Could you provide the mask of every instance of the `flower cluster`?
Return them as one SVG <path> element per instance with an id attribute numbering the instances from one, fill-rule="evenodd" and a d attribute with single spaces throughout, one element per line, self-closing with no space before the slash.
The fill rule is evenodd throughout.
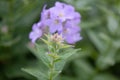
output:
<path id="1" fill-rule="evenodd" d="M 41 20 L 37 23 L 34 24 L 32 30 L 32 31 L 29 36 L 29 37 L 32 41 L 34 43 L 38 38 L 42 38 L 40 37 L 47 32 L 48 34 L 52 35 L 56 33 L 58 33 L 60 36 L 61 34 L 64 40 L 65 41 L 70 44 L 73 44 L 78 41 L 82 39 L 82 37 L 80 35 L 80 27 L 77 25 L 80 23 L 80 19 L 81 17 L 79 13 L 75 11 L 74 7 L 70 5 L 64 3 L 58 2 L 56 2 L 54 7 L 50 8 L 51 9 L 46 9 L 46 7 L 45 5 L 41 14 Z"/>

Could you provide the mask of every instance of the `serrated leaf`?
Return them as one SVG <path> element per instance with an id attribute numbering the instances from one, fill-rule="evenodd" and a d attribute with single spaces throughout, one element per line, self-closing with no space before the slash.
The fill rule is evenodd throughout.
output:
<path id="1" fill-rule="evenodd" d="M 69 48 L 71 49 L 67 49 L 62 53 L 60 54 L 61 58 L 61 59 L 65 60 L 74 54 L 78 52 L 77 51 L 81 50 L 79 49 L 75 49 Z"/>
<path id="2" fill-rule="evenodd" d="M 55 66 L 55 70 L 58 71 L 59 74 L 62 70 L 68 58 L 74 54 L 78 52 L 77 51 L 81 50 L 79 49 L 67 49 L 62 53 L 60 55 L 60 60 L 56 62 Z"/>
<path id="3" fill-rule="evenodd" d="M 39 44 L 41 45 L 36 44 L 35 46 L 37 47 L 35 48 L 32 47 L 32 48 L 28 46 L 28 47 L 31 51 L 37 58 L 37 59 L 42 60 L 42 61 L 46 66 L 50 66 L 49 65 L 51 61 L 50 62 L 50 57 L 49 57 L 45 46 L 43 45 L 45 44 Z"/>
<path id="4" fill-rule="evenodd" d="M 44 64 L 49 67 L 50 63 L 51 63 L 51 59 L 47 52 L 49 52 L 44 48 L 42 47 L 44 46 L 36 44 L 37 52 L 38 53 L 34 53 L 37 55 L 35 56 L 39 58 L 37 59 L 41 59 Z"/>
<path id="5" fill-rule="evenodd" d="M 61 71 L 63 68 L 66 61 L 65 60 L 62 60 L 58 61 L 55 65 L 55 70 L 61 72 Z"/>
<path id="6" fill-rule="evenodd" d="M 22 68 L 22 70 L 28 73 L 37 78 L 39 79 L 37 80 L 49 80 L 47 79 L 48 77 L 48 69 L 41 61 L 37 61 L 37 62 L 32 63 L 34 64 L 29 64 L 27 68 Z"/>
<path id="7" fill-rule="evenodd" d="M 37 77 L 39 80 L 47 80 L 47 75 L 45 74 L 41 71 L 40 70 L 31 68 L 32 69 L 27 69 L 23 68 L 22 70 L 32 75 L 33 76 Z"/>

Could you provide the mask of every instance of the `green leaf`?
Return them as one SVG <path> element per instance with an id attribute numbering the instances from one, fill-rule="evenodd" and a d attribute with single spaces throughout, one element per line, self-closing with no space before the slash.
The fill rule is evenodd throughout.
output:
<path id="1" fill-rule="evenodd" d="M 45 74 L 41 71 L 37 69 L 33 69 L 33 68 L 30 69 L 26 68 L 28 69 L 23 68 L 22 70 L 30 74 L 35 77 L 36 77 L 40 80 L 47 80 L 47 78 L 46 74 Z"/>
<path id="2" fill-rule="evenodd" d="M 78 59 L 80 60 L 75 60 L 74 63 L 76 68 L 74 69 L 76 74 L 77 74 L 77 75 L 79 79 L 80 80 L 89 80 L 91 76 L 93 76 L 95 73 L 95 71 L 91 64 L 85 59 Z"/>
<path id="3" fill-rule="evenodd" d="M 97 49 L 98 47 L 98 50 L 102 52 L 105 51 L 106 47 L 105 45 L 103 48 L 104 42 L 103 44 L 102 39 L 101 41 L 99 37 L 97 33 L 96 35 L 96 33 L 89 30 L 87 33 L 90 39 L 96 47 Z"/>
<path id="4" fill-rule="evenodd" d="M 106 52 L 103 53 L 105 54 L 100 54 L 97 59 L 96 64 L 97 62 L 97 67 L 101 69 L 106 69 L 110 66 L 113 66 L 115 63 L 115 59 L 116 53 L 118 49 L 116 48 L 112 45 L 111 44 L 107 50 L 106 48 Z"/>
<path id="5" fill-rule="evenodd" d="M 111 33 L 114 34 L 115 34 L 119 26 L 118 23 L 117 19 L 114 15 L 110 15 L 110 13 L 107 17 L 108 24 L 108 28 Z"/>
<path id="6" fill-rule="evenodd" d="M 60 54 L 60 59 L 56 62 L 55 66 L 55 70 L 59 73 L 57 74 L 61 73 L 62 70 L 68 58 L 72 56 L 73 54 L 77 53 L 77 51 L 81 50 L 79 49 L 75 49 L 69 48 L 71 49 L 65 49 L 67 50 L 63 51 L 64 52 Z"/>
<path id="7" fill-rule="evenodd" d="M 74 49 L 71 48 L 64 50 L 63 53 L 60 54 L 61 58 L 61 59 L 65 60 L 69 58 L 71 56 L 79 51 L 81 49 Z"/>
<path id="8" fill-rule="evenodd" d="M 45 44 L 39 43 L 40 44 L 35 44 L 35 48 L 33 47 L 28 46 L 28 47 L 31 51 L 37 58 L 37 59 L 42 60 L 42 61 L 45 65 L 49 67 L 50 63 L 51 63 L 51 59 L 47 52 L 49 51 L 47 50 Z"/>
<path id="9" fill-rule="evenodd" d="M 56 62 L 55 66 L 55 70 L 59 72 L 57 73 L 60 73 L 64 66 L 66 61 L 64 60 L 58 60 L 60 61 Z"/>
<path id="10" fill-rule="evenodd" d="M 38 62 L 40 61 L 36 62 L 35 63 L 30 65 L 31 66 L 27 65 L 30 67 L 26 68 L 22 68 L 22 70 L 26 72 L 39 79 L 40 80 L 47 80 L 48 76 L 48 72 L 47 74 L 48 70 L 48 68 L 42 63 L 40 62 L 42 61 Z"/>
<path id="11" fill-rule="evenodd" d="M 42 46 L 44 45 L 40 44 L 40 45 L 37 44 L 36 43 L 37 53 L 35 53 L 36 57 L 38 57 L 38 59 L 41 59 L 44 64 L 49 67 L 51 62 L 51 59 L 49 55 L 48 56 L 48 52 L 46 48 Z"/>

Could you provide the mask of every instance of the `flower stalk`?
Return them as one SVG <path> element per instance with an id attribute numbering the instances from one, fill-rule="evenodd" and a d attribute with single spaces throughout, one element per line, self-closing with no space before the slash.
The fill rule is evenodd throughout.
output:
<path id="1" fill-rule="evenodd" d="M 79 50 L 72 49 L 73 46 L 70 44 L 74 44 L 78 41 L 82 39 L 82 37 L 80 35 L 80 31 L 81 31 L 79 26 L 77 25 L 80 23 L 81 17 L 79 13 L 75 11 L 74 7 L 68 4 L 63 3 L 59 2 L 56 2 L 54 7 L 48 9 L 47 10 L 45 5 L 41 14 L 41 20 L 33 25 L 32 30 L 29 35 L 29 37 L 33 43 L 37 43 L 38 40 L 42 40 L 47 46 L 47 50 L 46 51 L 46 46 L 44 50 L 42 45 L 41 47 L 41 44 L 38 44 L 37 47 L 38 52 L 36 53 L 40 55 L 37 55 L 37 57 L 40 57 L 43 62 L 47 67 L 48 68 L 47 72 L 44 73 L 46 74 L 41 73 L 42 77 L 43 75 L 45 76 L 41 79 L 38 80 L 54 80 L 55 77 L 60 73 L 63 68 L 65 63 L 69 57 L 78 51 Z M 44 37 L 42 36 L 46 36 L 46 38 Z M 42 51 L 44 52 L 41 52 Z M 45 54 L 46 53 L 48 54 Z"/>
<path id="2" fill-rule="evenodd" d="M 50 70 L 50 76 L 49 80 L 53 80 L 54 68 L 55 65 L 54 58 L 51 63 Z"/>

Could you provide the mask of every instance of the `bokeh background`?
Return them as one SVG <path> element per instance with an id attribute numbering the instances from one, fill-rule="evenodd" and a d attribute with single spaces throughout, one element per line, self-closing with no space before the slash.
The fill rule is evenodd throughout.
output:
<path id="1" fill-rule="evenodd" d="M 81 21 L 80 28 L 81 26 L 81 35 L 83 36 L 83 40 L 82 40 L 77 43 L 76 44 L 76 48 L 81 48 L 81 51 L 74 55 L 69 60 L 65 66 L 63 71 L 60 75 L 60 80 L 120 80 L 120 0 L 59 0 L 59 1 L 63 2 L 68 3 L 74 6 L 77 11 L 80 12 L 81 16 L 82 16 Z M 37 80 L 36 78 L 28 74 L 21 70 L 21 68 L 30 66 L 36 64 L 38 61 L 34 55 L 31 51 L 29 47 L 31 46 L 29 42 L 30 42 L 29 38 L 28 37 L 29 33 L 31 30 L 32 24 L 40 20 L 40 13 L 43 7 L 43 5 L 47 4 L 47 8 L 48 8 L 54 5 L 54 4 L 57 0 L 0 0 L 0 80 Z"/>

